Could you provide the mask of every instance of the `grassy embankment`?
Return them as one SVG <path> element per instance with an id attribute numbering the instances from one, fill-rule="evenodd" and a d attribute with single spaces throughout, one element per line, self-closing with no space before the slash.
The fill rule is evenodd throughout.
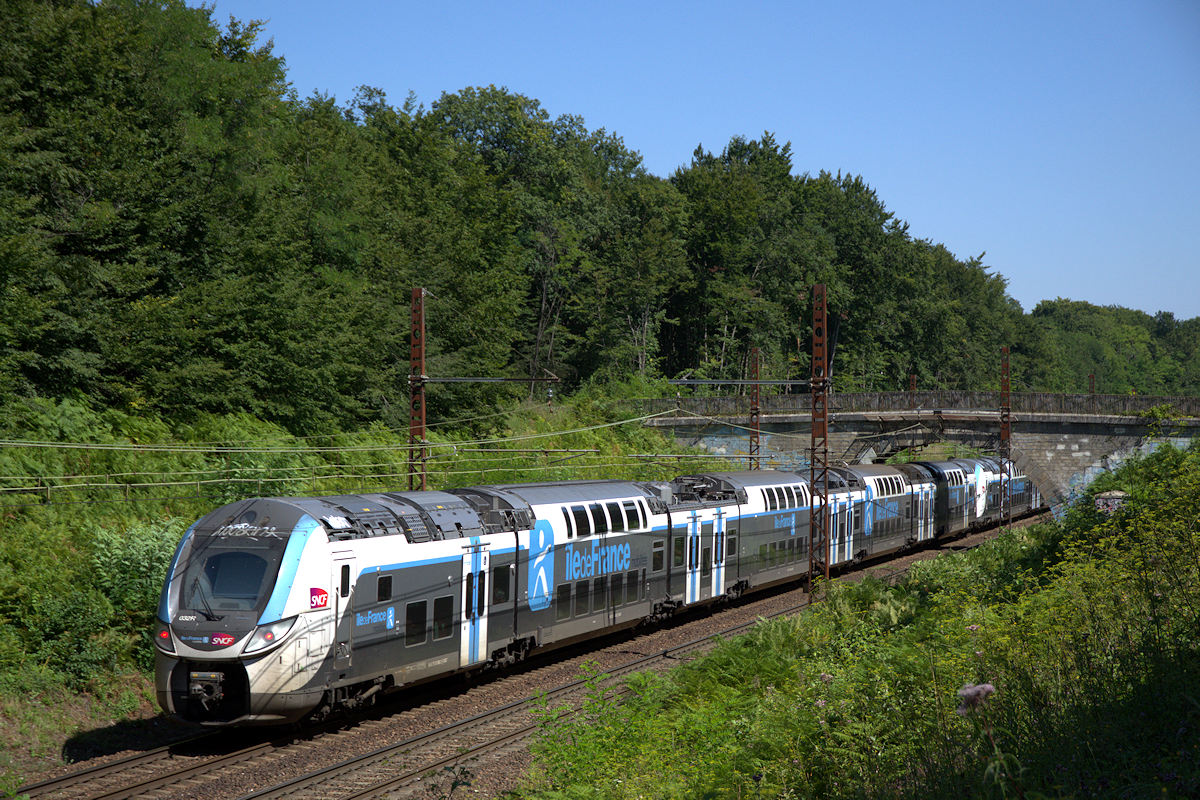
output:
<path id="1" fill-rule="evenodd" d="M 304 495 L 404 489 L 407 475 L 407 434 L 380 427 L 363 432 L 299 439 L 275 426 L 241 415 L 199 417 L 186 425 L 92 408 L 77 402 L 30 401 L 7 409 L 0 424 L 0 485 L 0 671 L 0 795 L 69 760 L 82 738 L 115 738 L 129 727 L 120 721 L 151 717 L 157 712 L 149 676 L 154 657 L 149 637 L 164 573 L 179 538 L 190 522 L 225 502 L 256 495 Z M 696 460 L 659 434 L 636 423 L 617 424 L 629 415 L 604 399 L 624 394 L 595 390 L 554 406 L 530 405 L 472 423 L 431 428 L 430 487 L 594 477 L 659 478 L 712 466 L 711 459 Z M 17 441 L 86 445 L 66 447 L 16 446 Z M 633 454 L 679 454 L 671 459 L 633 458 Z"/>
<path id="2" fill-rule="evenodd" d="M 1184 453 L 1167 448 L 1098 481 L 1092 491 L 1121 488 L 1132 493 L 1127 507 L 1109 519 L 1080 504 L 1064 520 L 1008 533 L 985 547 L 918 565 L 895 589 L 877 581 L 829 586 L 828 601 L 800 617 L 772 622 L 665 676 L 640 676 L 632 681 L 633 699 L 617 705 L 606 692 L 594 691 L 580 723 L 545 723 L 539 745 L 537 783 L 528 793 L 539 798 L 729 798 L 1196 797 L 1200 785 L 1200 447 Z"/>

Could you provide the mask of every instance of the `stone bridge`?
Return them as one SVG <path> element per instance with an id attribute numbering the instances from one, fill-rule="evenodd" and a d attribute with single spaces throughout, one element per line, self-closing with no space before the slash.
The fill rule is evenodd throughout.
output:
<path id="1" fill-rule="evenodd" d="M 1015 463 L 1027 473 L 1052 505 L 1061 505 L 1102 473 L 1135 453 L 1148 452 L 1166 440 L 1184 448 L 1200 435 L 1200 398 L 1026 393 L 1011 394 L 1011 450 Z M 929 392 L 861 393 L 831 394 L 829 402 L 829 458 L 833 464 L 881 461 L 899 452 L 939 443 L 952 443 L 974 452 L 994 453 L 998 450 L 1000 425 L 999 392 Z M 678 441 L 745 461 L 751 448 L 750 399 L 743 397 L 687 397 L 638 401 L 644 414 L 662 414 L 644 423 L 649 426 L 668 429 Z M 763 397 L 760 402 L 760 466 L 807 471 L 811 441 L 811 394 L 783 394 Z"/>

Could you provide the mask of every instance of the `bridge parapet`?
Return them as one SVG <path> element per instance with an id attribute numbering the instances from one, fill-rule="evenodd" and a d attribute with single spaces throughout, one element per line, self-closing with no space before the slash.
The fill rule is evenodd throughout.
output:
<path id="1" fill-rule="evenodd" d="M 1065 415 L 1139 416 L 1167 406 L 1172 413 L 1185 417 L 1200 417 L 1200 397 L 1038 393 L 1015 393 L 1011 394 L 1012 412 Z M 919 409 L 956 410 L 994 410 L 1000 407 L 1000 392 L 920 391 L 916 392 L 874 392 L 830 393 L 829 411 L 898 411 Z M 658 413 L 677 409 L 684 415 L 723 417 L 750 414 L 750 396 L 726 397 L 685 397 L 635 400 L 644 413 Z M 760 396 L 760 414 L 811 413 L 811 395 L 807 393 Z"/>

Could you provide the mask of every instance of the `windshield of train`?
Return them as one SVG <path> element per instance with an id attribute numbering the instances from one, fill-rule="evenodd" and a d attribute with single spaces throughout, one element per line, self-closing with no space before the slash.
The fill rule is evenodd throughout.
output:
<path id="1" fill-rule="evenodd" d="M 274 532 L 226 525 L 214 530 L 195 532 L 186 553 L 182 554 L 176 576 L 179 582 L 179 608 L 201 613 L 211 621 L 229 612 L 261 612 L 268 600 L 287 544 L 287 536 Z"/>

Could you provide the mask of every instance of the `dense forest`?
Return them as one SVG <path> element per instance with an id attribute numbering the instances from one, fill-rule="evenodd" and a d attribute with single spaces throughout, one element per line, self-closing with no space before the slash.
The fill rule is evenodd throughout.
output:
<path id="1" fill-rule="evenodd" d="M 794 175 L 791 146 L 771 136 L 736 137 L 718 154 L 700 148 L 670 177 L 650 176 L 621 137 L 568 114 L 552 117 L 536 100 L 495 87 L 466 88 L 421 106 L 411 97 L 398 105 L 368 86 L 345 105 L 323 95 L 300 99 L 288 84 L 285 64 L 254 22 L 215 22 L 210 11 L 175 2 L 10 0 L 0 13 L 0 404 L 30 397 L 81 399 L 89 405 L 181 419 L 199 412 L 246 412 L 297 433 L 350 429 L 395 417 L 406 402 L 409 293 L 415 285 L 428 288 L 430 369 L 432 375 L 561 376 L 565 388 L 631 375 L 744 378 L 750 347 L 762 349 L 765 376 L 806 374 L 810 286 L 824 281 L 841 326 L 835 371 L 840 389 L 901 390 L 911 372 L 927 388 L 995 387 L 998 346 L 1011 344 L 1017 389 L 1083 391 L 1092 372 L 1100 392 L 1170 394 L 1200 391 L 1200 321 L 1057 300 L 1025 314 L 979 257 L 963 261 L 937 243 L 915 238 L 859 175 Z M 498 404 L 525 388 L 437 387 L 431 415 Z"/>

